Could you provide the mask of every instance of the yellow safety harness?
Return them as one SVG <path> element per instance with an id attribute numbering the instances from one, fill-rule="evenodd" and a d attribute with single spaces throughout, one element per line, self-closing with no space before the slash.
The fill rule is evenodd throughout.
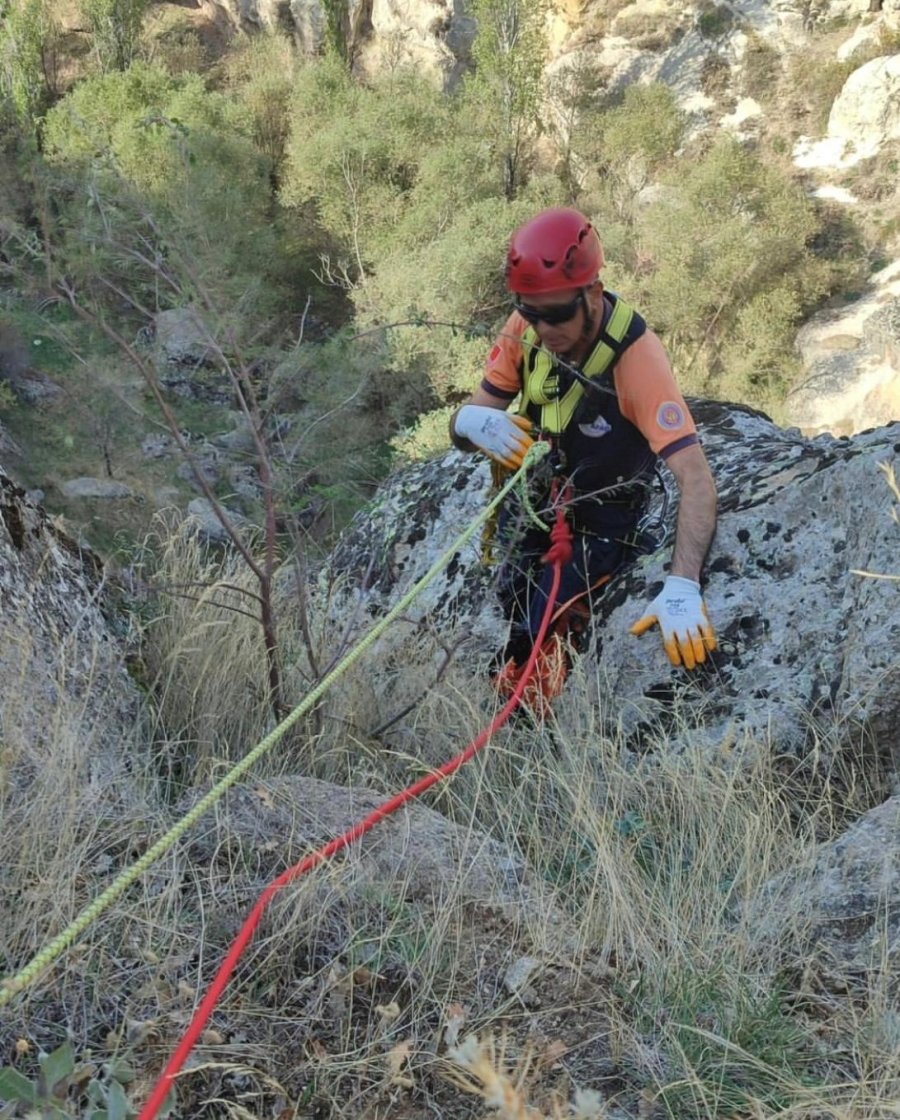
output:
<path id="1" fill-rule="evenodd" d="M 570 423 L 585 392 L 585 387 L 581 381 L 575 379 L 565 392 L 560 393 L 560 370 L 553 355 L 540 347 L 539 337 L 534 327 L 529 327 L 522 339 L 525 361 L 522 396 L 519 413 L 534 418 L 533 406 L 540 406 L 540 414 L 536 422 L 542 431 L 551 435 L 560 435 Z M 585 377 L 592 380 L 600 379 L 614 363 L 625 347 L 635 314 L 634 310 L 621 298 L 616 298 L 614 308 L 597 344 L 582 368 Z"/>

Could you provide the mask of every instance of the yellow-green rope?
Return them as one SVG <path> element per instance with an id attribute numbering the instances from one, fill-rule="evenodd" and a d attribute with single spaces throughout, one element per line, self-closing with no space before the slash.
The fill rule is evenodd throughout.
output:
<path id="1" fill-rule="evenodd" d="M 0 1007 L 9 1003 L 15 995 L 30 986 L 44 969 L 56 961 L 76 939 L 154 863 L 173 847 L 178 840 L 314 705 L 334 682 L 347 671 L 397 617 L 404 613 L 417 596 L 451 560 L 453 556 L 474 534 L 509 491 L 523 472 L 547 452 L 547 444 L 535 444 L 529 451 L 523 464 L 479 515 L 439 558 L 432 567 L 360 642 L 304 699 L 288 716 L 221 779 L 200 801 L 132 865 L 126 869 L 75 919 L 42 949 L 18 972 L 0 981 Z"/>

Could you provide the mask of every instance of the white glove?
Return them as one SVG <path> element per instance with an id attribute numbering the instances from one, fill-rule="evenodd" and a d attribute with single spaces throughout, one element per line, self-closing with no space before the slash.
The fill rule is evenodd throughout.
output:
<path id="1" fill-rule="evenodd" d="M 673 665 L 683 664 L 689 670 L 706 660 L 707 651 L 715 650 L 717 644 L 714 628 L 710 622 L 701 596 L 699 583 L 686 578 L 669 575 L 666 580 L 663 589 L 651 603 L 642 617 L 631 627 L 630 633 L 640 636 L 658 622 L 660 628 L 664 647 Z"/>
<path id="2" fill-rule="evenodd" d="M 528 450 L 534 442 L 530 434 L 532 423 L 527 417 L 512 415 L 500 409 L 476 405 L 466 405 L 459 409 L 454 422 L 454 429 L 457 435 L 468 440 L 486 454 L 509 468 L 519 469 Z"/>

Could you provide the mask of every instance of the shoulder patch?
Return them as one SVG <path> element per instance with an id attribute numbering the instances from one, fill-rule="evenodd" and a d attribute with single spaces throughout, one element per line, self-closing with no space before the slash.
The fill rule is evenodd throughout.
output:
<path id="1" fill-rule="evenodd" d="M 677 431 L 685 425 L 686 419 L 684 410 L 678 403 L 671 401 L 665 401 L 659 407 L 657 413 L 657 422 L 659 427 L 667 431 Z"/>
<path id="2" fill-rule="evenodd" d="M 491 363 L 495 362 L 500 355 L 502 351 L 500 344 L 495 344 L 490 353 L 488 358 L 488 362 Z"/>

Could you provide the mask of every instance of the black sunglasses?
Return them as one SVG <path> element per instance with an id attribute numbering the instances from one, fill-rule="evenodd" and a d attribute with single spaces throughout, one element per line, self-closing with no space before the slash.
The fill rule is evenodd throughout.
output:
<path id="1" fill-rule="evenodd" d="M 548 325 L 558 325 L 573 319 L 583 304 L 583 294 L 579 293 L 572 301 L 561 305 L 542 309 L 538 309 L 518 301 L 514 301 L 514 308 L 526 321 L 533 325 L 543 322 Z"/>

